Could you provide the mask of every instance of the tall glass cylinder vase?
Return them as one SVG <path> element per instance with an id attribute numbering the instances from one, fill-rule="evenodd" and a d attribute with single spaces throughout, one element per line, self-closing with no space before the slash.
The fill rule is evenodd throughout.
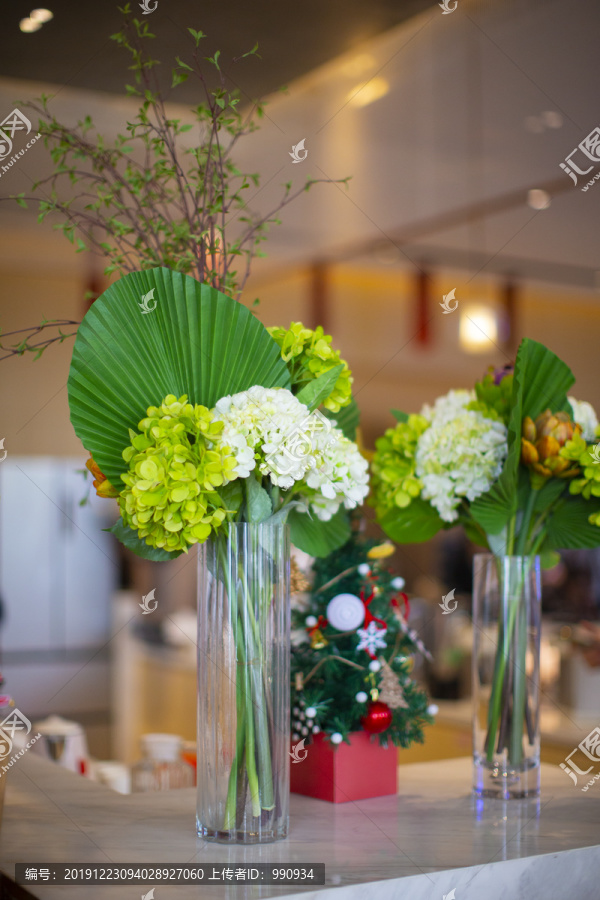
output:
<path id="1" fill-rule="evenodd" d="M 287 525 L 232 523 L 227 534 L 200 545 L 198 565 L 198 736 L 197 759 L 197 831 L 205 840 L 229 843 L 261 843 L 285 838 L 288 832 L 289 792 L 290 545 Z"/>
<path id="2" fill-rule="evenodd" d="M 540 793 L 539 672 L 541 618 L 541 591 L 539 557 L 479 554 L 474 557 L 473 602 L 474 645 L 472 670 L 473 694 L 474 791 L 476 795 L 506 799 L 536 796 Z"/>

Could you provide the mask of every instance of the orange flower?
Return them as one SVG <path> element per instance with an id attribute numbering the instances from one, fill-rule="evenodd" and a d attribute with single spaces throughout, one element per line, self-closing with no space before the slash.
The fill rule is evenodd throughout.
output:
<path id="1" fill-rule="evenodd" d="M 540 486 L 550 477 L 571 478 L 580 473 L 576 463 L 560 454 L 562 447 L 581 433 L 581 425 L 575 424 L 565 412 L 553 413 L 548 409 L 533 421 L 529 416 L 525 417 L 522 427 L 522 445 L 521 460 L 531 471 L 536 484 Z"/>
<path id="2" fill-rule="evenodd" d="M 93 485 L 96 490 L 97 495 L 104 498 L 115 498 L 119 496 L 119 491 L 110 483 L 94 461 L 90 455 L 90 459 L 86 463 L 86 468 L 91 472 L 94 477 Z"/>

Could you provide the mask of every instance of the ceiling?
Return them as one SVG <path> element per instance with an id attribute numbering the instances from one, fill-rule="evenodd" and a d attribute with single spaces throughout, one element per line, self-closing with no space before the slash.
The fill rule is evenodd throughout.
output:
<path id="1" fill-rule="evenodd" d="M 302 0 L 298 2 L 273 0 L 159 0 L 155 13 L 143 15 L 137 0 L 132 0 L 131 9 L 156 34 L 151 46 L 154 57 L 164 62 L 166 75 L 170 78 L 170 61 L 193 47 L 187 28 L 201 30 L 208 36 L 203 47 L 209 56 L 219 48 L 224 69 L 249 97 L 255 98 L 274 91 L 332 58 L 389 29 L 431 5 L 431 0 L 337 0 Z M 112 92 L 122 92 L 127 78 L 128 56 L 108 37 L 120 29 L 121 17 L 116 7 L 126 4 L 101 0 L 46 0 L 55 18 L 35 33 L 23 34 L 19 29 L 19 21 L 29 14 L 36 0 L 17 0 L 2 11 L 3 46 L 0 67 L 0 76 Z M 177 88 L 178 102 L 193 102 L 196 92 L 192 81 Z M 257 41 L 262 61 L 242 60 L 236 65 L 230 61 L 251 49 Z"/>
<path id="2" fill-rule="evenodd" d="M 212 34 L 225 55 L 234 56 L 258 39 L 264 60 L 245 60 L 240 84 L 246 96 L 262 93 L 293 79 L 288 93 L 271 98 L 261 129 L 240 143 L 235 161 L 242 170 L 261 173 L 261 186 L 250 199 L 250 206 L 264 213 L 278 203 L 284 181 L 352 176 L 348 186 L 318 185 L 285 210 L 266 244 L 268 259 L 255 262 L 255 271 L 318 259 L 356 261 L 416 268 L 424 265 L 460 269 L 471 279 L 481 273 L 513 275 L 595 292 L 599 288 L 598 219 L 600 211 L 600 181 L 583 193 L 560 168 L 560 163 L 600 122 L 598 109 L 600 5 L 590 0 L 460 0 L 453 15 L 443 15 L 436 3 L 392 28 L 393 23 L 426 4 L 377 0 L 369 6 L 348 0 L 320 5 L 309 0 L 281 10 L 281 4 L 239 4 L 237 11 L 208 3 L 195 23 Z M 91 3 L 74 5 L 64 17 L 54 4 L 55 19 L 36 33 L 4 41 L 2 74 L 28 79 L 18 84 L 8 78 L 0 82 L 0 108 L 9 110 L 16 97 L 39 95 L 39 81 L 70 85 L 56 93 L 57 116 L 72 122 L 91 112 L 103 135 L 121 131 L 133 108 L 126 98 L 71 90 L 75 86 L 117 91 L 122 73 L 115 47 L 99 37 L 118 27 L 117 15 Z M 180 22 L 193 22 L 191 3 L 160 0 L 158 10 L 147 18 L 158 35 L 155 56 L 182 53 Z M 49 173 L 50 161 L 40 141 L 0 184 L 0 193 L 26 191 L 32 180 Z M 385 80 L 388 91 L 368 105 L 353 102 L 377 78 Z M 529 189 L 547 189 L 552 199 L 548 209 L 534 210 L 526 203 Z M 298 166 L 290 161 L 290 149 L 304 137 L 309 156 Z M 0 224 L 9 229 L 23 212 L 0 205 Z M 390 249 L 386 263 L 378 263 L 381 247 Z M 184 121 L 188 112 L 183 105 L 175 109 Z M 43 52 L 33 51 L 37 39 L 43 40 Z M 27 14 L 30 5 L 14 4 Z"/>

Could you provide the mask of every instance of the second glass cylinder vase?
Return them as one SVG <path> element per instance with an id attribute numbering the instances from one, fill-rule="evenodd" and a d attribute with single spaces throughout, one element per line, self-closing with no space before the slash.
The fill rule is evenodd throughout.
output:
<path id="1" fill-rule="evenodd" d="M 230 523 L 229 532 L 200 545 L 198 564 L 198 720 L 197 777 L 197 831 L 205 840 L 249 844 L 273 841 L 287 837 L 289 812 L 289 638 L 290 550 L 288 528 L 283 524 Z"/>
<path id="2" fill-rule="evenodd" d="M 539 676 L 541 610 L 540 557 L 478 554 L 474 558 L 473 591 L 473 615 L 474 637 L 473 660 L 473 693 L 474 791 L 476 795 L 506 799 L 538 796 L 540 791 Z"/>

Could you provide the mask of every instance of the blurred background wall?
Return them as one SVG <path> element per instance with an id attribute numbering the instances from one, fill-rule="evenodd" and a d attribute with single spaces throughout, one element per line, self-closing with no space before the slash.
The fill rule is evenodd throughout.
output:
<path id="1" fill-rule="evenodd" d="M 350 179 L 347 184 L 317 184 L 281 213 L 242 296 L 267 326 L 301 320 L 311 327 L 321 322 L 351 365 L 366 447 L 393 422 L 389 408 L 415 410 L 451 387 L 468 386 L 489 366 L 510 362 L 523 335 L 543 341 L 569 363 L 577 378 L 577 396 L 599 408 L 600 267 L 596 240 L 600 189 L 574 183 L 559 165 L 598 124 L 598 8 L 592 0 L 567 3 L 532 0 L 461 0 L 452 16 L 430 3 L 382 3 L 365 10 L 359 3 L 333 4 L 325 10 L 311 2 L 285 12 L 268 2 L 199 10 L 192 2 L 160 7 L 150 23 L 157 35 L 156 55 L 185 55 L 187 24 L 208 31 L 211 50 L 224 45 L 231 58 L 259 41 L 264 60 L 245 60 L 235 72 L 245 102 L 261 90 L 271 94 L 260 131 L 248 137 L 237 154 L 240 168 L 261 173 L 261 185 L 247 197 L 253 208 L 265 211 L 277 203 L 286 181 L 298 189 L 306 179 Z M 117 635 L 138 613 L 134 600 L 159 583 L 163 611 L 193 608 L 193 567 L 189 561 L 159 570 L 127 560 L 98 529 L 116 514 L 111 501 L 78 506 L 87 485 L 71 476 L 85 461 L 69 421 L 66 388 L 72 341 L 67 340 L 37 359 L 9 358 L 0 364 L 0 433 L 9 457 L 0 466 L 0 593 L 5 605 L 0 643 L 7 685 L 34 716 L 53 710 L 88 719 L 100 755 L 110 752 L 106 729 L 116 716 L 127 719 L 127 705 L 115 712 L 116 699 L 129 675 L 121 671 L 111 698 L 111 658 Z M 13 34 L 0 68 L 0 119 L 25 99 L 52 92 L 55 115 L 73 124 L 90 113 L 101 133 L 114 138 L 136 107 L 119 87 L 127 80 L 126 61 L 105 38 L 119 25 L 116 11 L 57 3 L 53 22 L 36 35 Z M 106 288 L 102 260 L 76 250 L 46 222 L 4 198 L 0 204 L 0 325 L 3 335 L 50 318 L 78 321 L 86 310 L 85 291 Z M 41 140 L 6 172 L 0 169 L 0 197 L 30 192 L 32 183 L 50 174 L 51 162 Z M 411 587 L 438 576 L 435 543 L 424 547 L 402 547 L 395 562 Z M 155 678 L 147 706 L 156 711 L 172 705 L 176 691 L 161 693 L 160 660 L 154 659 L 137 687 Z M 187 122 L 195 88 L 189 83 L 174 98 L 169 113 Z M 126 617 L 111 611 L 111 598 L 118 587 L 133 588 Z M 55 577 L 60 560 L 83 573 L 69 589 Z M 458 308 L 446 316 L 439 304 L 454 289 Z M 303 139 L 307 157 L 295 165 L 289 153 Z M 177 715 L 193 735 L 193 707 Z M 76 611 L 94 606 L 93 629 Z M 47 667 L 29 679 L 33 662 Z M 73 550 L 65 531 L 82 543 Z M 56 615 L 73 627 L 56 628 Z M 8 492 L 9 471 L 18 490 Z M 272 93 L 285 82 L 287 93 Z"/>

